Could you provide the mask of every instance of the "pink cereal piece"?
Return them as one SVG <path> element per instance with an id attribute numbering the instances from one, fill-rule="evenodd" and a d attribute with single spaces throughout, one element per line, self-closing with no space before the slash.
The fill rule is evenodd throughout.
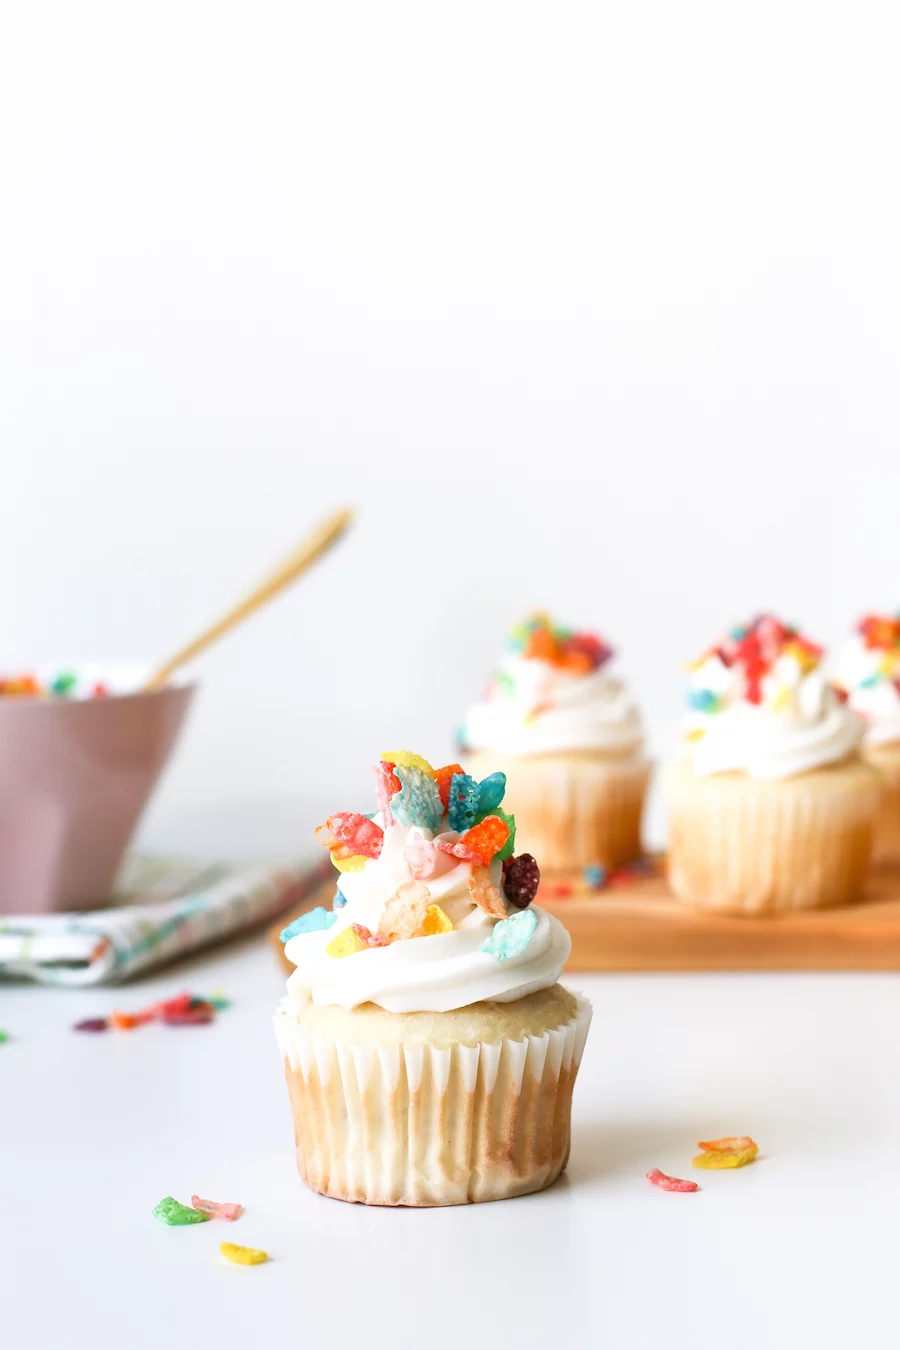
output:
<path id="1" fill-rule="evenodd" d="M 333 834 L 341 844 L 350 849 L 352 855 L 360 855 L 377 860 L 381 853 L 384 839 L 384 832 L 378 824 L 367 817 L 355 812 L 334 813 L 329 819 L 328 826 Z"/>
<path id="2" fill-rule="evenodd" d="M 418 880 L 431 876 L 436 866 L 436 854 L 435 845 L 420 834 L 414 834 L 404 849 L 404 859 L 409 867 L 413 879 Z"/>
<path id="3" fill-rule="evenodd" d="M 380 933 L 374 934 L 365 926 L 354 922 L 351 926 L 353 931 L 361 941 L 370 947 L 380 947 L 388 945 L 388 940 Z"/>
<path id="4" fill-rule="evenodd" d="M 460 839 L 451 839 L 441 836 L 434 840 L 434 844 L 437 849 L 458 859 L 481 864 L 481 858 Z"/>
<path id="5" fill-rule="evenodd" d="M 191 1198 L 191 1203 L 193 1208 L 208 1214 L 212 1217 L 230 1221 L 236 1220 L 242 1214 L 242 1205 L 228 1202 L 217 1202 L 201 1198 L 194 1194 Z"/>
<path id="6" fill-rule="evenodd" d="M 663 1173 L 657 1167 L 646 1173 L 646 1179 L 661 1190 L 684 1193 L 691 1193 L 699 1190 L 698 1184 L 693 1181 L 676 1178 Z"/>
<path id="7" fill-rule="evenodd" d="M 383 829 L 386 830 L 393 822 L 393 817 L 391 809 L 391 801 L 394 791 L 400 790 L 392 785 L 398 782 L 393 772 L 391 766 L 382 760 L 372 769 L 376 780 L 376 792 L 378 804 L 381 811 Z"/>

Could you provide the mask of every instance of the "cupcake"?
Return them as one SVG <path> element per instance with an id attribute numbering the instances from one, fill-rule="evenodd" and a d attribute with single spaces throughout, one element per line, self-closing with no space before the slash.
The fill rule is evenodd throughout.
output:
<path id="1" fill-rule="evenodd" d="M 874 822 L 880 795 L 879 778 L 857 753 L 863 724 L 821 672 L 822 649 L 768 614 L 736 629 L 692 664 L 683 734 L 684 753 L 668 774 L 666 787 L 669 821 L 669 875 L 674 894 L 687 903 L 724 912 L 761 914 L 842 905 L 857 898 L 869 866 Z"/>
<path id="2" fill-rule="evenodd" d="M 300 1174 L 313 1190 L 340 1199 L 378 1205 L 434 1206 L 500 1199 L 540 1190 L 556 1181 L 568 1161 L 572 1091 L 590 1021 L 590 1005 L 557 983 L 571 944 L 560 922 L 532 905 L 541 875 L 533 856 L 515 855 L 516 821 L 504 808 L 505 776 L 497 771 L 479 782 L 452 765 L 436 771 L 419 755 L 385 753 L 375 770 L 379 813 L 336 813 L 316 832 L 341 874 L 332 911 L 321 907 L 301 916 L 281 934 L 294 969 L 275 1020 L 294 1116 L 296 1155 Z"/>
<path id="3" fill-rule="evenodd" d="M 614 869 L 641 856 L 641 819 L 650 766 L 644 754 L 642 727 L 636 707 L 621 679 L 611 672 L 613 650 L 597 635 L 556 628 L 545 615 L 535 615 L 513 629 L 499 667 L 460 730 L 461 755 L 469 771 L 478 776 L 498 767 L 507 775 L 507 800 L 518 821 L 520 845 L 538 856 L 545 871 L 596 868 Z"/>
<path id="4" fill-rule="evenodd" d="M 836 680 L 865 725 L 862 756 L 881 776 L 883 789 L 881 806 L 876 823 L 873 860 L 900 864 L 900 617 L 871 614 L 860 620 L 855 635 L 839 654 Z"/>

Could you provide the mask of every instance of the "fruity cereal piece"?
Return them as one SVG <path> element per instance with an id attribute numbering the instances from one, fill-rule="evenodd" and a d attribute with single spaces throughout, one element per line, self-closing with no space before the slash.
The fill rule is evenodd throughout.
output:
<path id="1" fill-rule="evenodd" d="M 424 922 L 430 900 L 430 892 L 424 882 L 417 880 L 401 885 L 394 896 L 385 904 L 378 927 L 378 936 L 385 942 L 409 939 L 416 935 Z"/>
<path id="2" fill-rule="evenodd" d="M 422 771 L 433 778 L 435 772 L 429 762 L 422 757 L 412 752 L 406 751 L 398 751 L 394 752 L 384 752 L 381 756 L 381 760 L 393 766 L 404 768 L 412 768 Z"/>
<path id="3" fill-rule="evenodd" d="M 506 918 L 506 909 L 500 892 L 492 883 L 489 868 L 479 865 L 474 865 L 468 880 L 468 887 L 471 899 L 483 911 L 494 917 Z"/>
<path id="4" fill-rule="evenodd" d="M 421 827 L 435 833 L 440 827 L 443 809 L 437 785 L 433 777 L 417 767 L 398 767 L 397 774 L 402 784 L 402 792 L 392 799 L 392 810 L 395 818 L 401 825 Z"/>
<path id="5" fill-rule="evenodd" d="M 740 1150 L 706 1151 L 694 1157 L 692 1161 L 692 1166 L 699 1169 L 712 1170 L 727 1170 L 744 1166 L 754 1160 L 758 1151 L 755 1145 L 751 1148 Z"/>
<path id="6" fill-rule="evenodd" d="M 433 873 L 437 862 L 435 845 L 420 834 L 413 836 L 403 851 L 404 859 L 408 866 L 414 880 L 426 878 Z"/>
<path id="7" fill-rule="evenodd" d="M 455 839 L 450 838 L 446 835 L 441 835 L 434 840 L 435 846 L 440 851 L 464 861 L 475 863 L 481 865 L 480 857 L 476 854 L 459 838 Z"/>
<path id="8" fill-rule="evenodd" d="M 159 1221 L 170 1226 L 185 1226 L 209 1221 L 210 1215 L 200 1210 L 183 1205 L 171 1196 L 167 1196 L 154 1207 L 152 1213 Z"/>
<path id="9" fill-rule="evenodd" d="M 249 1266 L 264 1264 L 268 1259 L 268 1255 L 265 1251 L 231 1243 L 223 1242 L 219 1248 L 221 1254 L 233 1263 Z"/>
<path id="10" fill-rule="evenodd" d="M 436 904 L 429 904 L 426 910 L 422 925 L 416 936 L 434 936 L 453 931 L 453 924 L 442 908 Z"/>
<path id="11" fill-rule="evenodd" d="M 646 1173 L 646 1179 L 661 1190 L 685 1193 L 691 1193 L 700 1190 L 697 1182 L 676 1178 L 662 1173 L 657 1167 Z"/>
<path id="12" fill-rule="evenodd" d="M 364 855 L 353 855 L 347 852 L 347 856 L 339 856 L 338 851 L 331 851 L 331 861 L 338 871 L 343 872 L 357 872 L 362 871 L 369 859 Z"/>
<path id="13" fill-rule="evenodd" d="M 374 934 L 364 925 L 357 923 L 353 923 L 350 927 L 359 940 L 369 947 L 381 947 L 387 945 L 386 940 L 379 934 Z"/>
<path id="14" fill-rule="evenodd" d="M 505 773 L 498 771 L 484 778 L 479 785 L 478 808 L 479 817 L 485 816 L 493 812 L 501 803 L 505 794 L 507 781 Z"/>
<path id="15" fill-rule="evenodd" d="M 540 882 L 540 871 L 537 863 L 532 855 L 525 853 L 510 860 L 504 869 L 503 887 L 505 895 L 519 909 L 526 909 L 537 895 Z"/>
<path id="16" fill-rule="evenodd" d="M 191 1199 L 192 1207 L 207 1214 L 212 1218 L 219 1218 L 229 1221 L 235 1221 L 240 1215 L 242 1211 L 242 1205 L 228 1202 L 216 1202 L 193 1195 Z"/>
<path id="17" fill-rule="evenodd" d="M 504 812 L 499 806 L 493 813 L 507 825 L 509 831 L 509 835 L 505 844 L 496 855 L 499 860 L 504 861 L 512 857 L 514 850 L 516 834 L 516 826 L 514 814 Z"/>
<path id="18" fill-rule="evenodd" d="M 328 955 L 335 958 L 343 958 L 367 949 L 368 945 L 366 941 L 361 938 L 356 931 L 356 925 L 344 929 L 334 937 L 325 950 Z"/>
<path id="19" fill-rule="evenodd" d="M 742 1151 L 750 1149 L 758 1152 L 757 1146 L 751 1137 L 746 1136 L 738 1137 L 724 1137 L 710 1141 L 698 1141 L 697 1147 L 706 1152 L 733 1151 Z"/>
<path id="20" fill-rule="evenodd" d="M 462 765 L 457 764 L 452 764 L 436 769 L 434 775 L 439 791 L 444 812 L 448 811 L 450 787 L 453 776 L 457 774 L 463 775 Z"/>
<path id="21" fill-rule="evenodd" d="M 390 765 L 380 761 L 373 769 L 376 782 L 376 792 L 379 808 L 381 812 L 383 829 L 387 829 L 393 822 L 393 817 L 391 807 L 391 800 L 394 793 L 401 791 L 401 783 L 394 773 Z"/>
<path id="22" fill-rule="evenodd" d="M 328 911 L 322 906 L 318 906 L 295 919 L 280 932 L 280 941 L 285 944 L 294 937 L 302 934 L 325 930 L 331 927 L 337 920 L 337 914 L 333 911 Z"/>
<path id="23" fill-rule="evenodd" d="M 494 814 L 485 817 L 482 821 L 466 832 L 461 841 L 471 852 L 481 864 L 487 866 L 498 851 L 504 847 L 509 837 L 509 828 L 503 820 Z"/>
<path id="24" fill-rule="evenodd" d="M 470 775 L 459 773 L 452 776 L 450 789 L 448 811 L 448 822 L 450 829 L 463 833 L 474 825 L 478 813 L 479 785 Z"/>
<path id="25" fill-rule="evenodd" d="M 333 835 L 354 854 L 376 859 L 380 856 L 383 846 L 384 832 L 378 824 L 367 817 L 355 812 L 334 813 L 329 819 L 329 827 Z"/>
<path id="26" fill-rule="evenodd" d="M 499 963 L 517 956 L 526 949 L 532 938 L 537 926 L 537 915 L 528 908 L 498 922 L 480 949 L 483 953 L 493 956 Z"/>

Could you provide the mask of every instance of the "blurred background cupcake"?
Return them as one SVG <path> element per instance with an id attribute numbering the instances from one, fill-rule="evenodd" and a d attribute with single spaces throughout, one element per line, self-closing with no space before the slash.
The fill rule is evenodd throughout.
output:
<path id="1" fill-rule="evenodd" d="M 556 627 L 546 614 L 536 614 L 512 629 L 504 654 L 479 703 L 471 709 L 459 732 L 460 750 L 466 769 L 478 778 L 500 768 L 507 776 L 507 799 L 517 819 L 519 847 L 539 856 L 543 872 L 595 866 L 612 869 L 637 858 L 641 852 L 641 817 L 650 768 L 644 754 L 642 724 L 624 682 L 610 671 L 614 650 L 598 635 Z"/>
<path id="2" fill-rule="evenodd" d="M 821 671 L 822 649 L 773 616 L 763 615 L 735 629 L 693 663 L 688 690 L 688 711 L 683 724 L 683 754 L 667 775 L 670 882 L 677 896 L 690 904 L 727 911 L 754 913 L 838 905 L 857 898 L 869 866 L 874 824 L 880 798 L 879 778 L 858 753 L 863 723 Z"/>
<path id="3" fill-rule="evenodd" d="M 865 727 L 862 750 L 863 756 L 881 775 L 883 786 L 882 802 L 875 830 L 873 860 L 900 864 L 900 615 L 869 614 L 859 622 L 855 635 L 845 645 L 839 655 L 836 678 L 851 706 L 861 717 Z"/>

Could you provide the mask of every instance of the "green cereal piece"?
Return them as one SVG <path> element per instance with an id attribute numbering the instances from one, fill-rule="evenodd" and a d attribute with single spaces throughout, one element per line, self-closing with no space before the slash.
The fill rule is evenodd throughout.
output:
<path id="1" fill-rule="evenodd" d="M 527 947 L 533 936 L 537 925 L 537 914 L 529 908 L 500 921 L 495 925 L 490 935 L 481 946 L 480 951 L 492 956 L 499 962 L 519 956 Z"/>
<path id="2" fill-rule="evenodd" d="M 168 1195 L 153 1208 L 153 1214 L 159 1221 L 170 1226 L 183 1226 L 207 1222 L 211 1216 L 203 1211 L 182 1204 L 172 1197 Z"/>

